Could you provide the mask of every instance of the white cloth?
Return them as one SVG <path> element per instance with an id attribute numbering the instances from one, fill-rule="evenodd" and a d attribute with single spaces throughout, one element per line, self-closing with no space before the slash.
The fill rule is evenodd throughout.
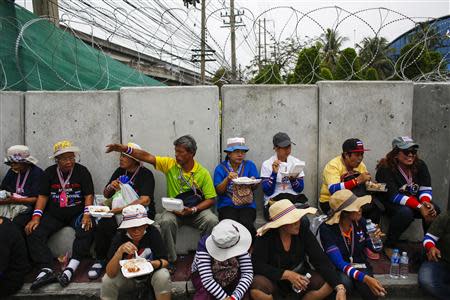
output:
<path id="1" fill-rule="evenodd" d="M 272 195 L 268 196 L 264 194 L 264 205 L 266 205 L 269 199 L 274 197 L 281 193 L 288 193 L 297 195 L 297 193 L 293 190 L 288 177 L 284 178 L 279 171 L 277 177 L 275 189 Z M 272 173 L 272 164 L 277 158 L 276 154 L 263 162 L 261 169 L 261 178 L 269 178 Z M 302 164 L 306 163 L 290 155 L 287 159 L 287 170 L 289 170 L 296 164 Z M 300 178 L 305 176 L 303 170 L 297 177 Z"/>

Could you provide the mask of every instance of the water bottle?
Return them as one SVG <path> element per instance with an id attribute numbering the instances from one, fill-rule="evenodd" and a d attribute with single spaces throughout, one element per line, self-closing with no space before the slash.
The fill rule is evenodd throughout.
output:
<path id="1" fill-rule="evenodd" d="M 378 252 L 379 251 L 382 249 L 383 245 L 381 238 L 376 236 L 375 233 L 377 229 L 377 226 L 369 219 L 368 218 L 366 224 L 367 232 L 371 240 L 374 250 Z"/>
<path id="2" fill-rule="evenodd" d="M 298 289 L 293 285 L 292 284 L 292 288 L 296 293 L 300 293 L 304 290 L 301 289 Z M 310 273 L 306 273 L 305 277 L 309 278 L 308 279 L 308 280 L 312 277 Z"/>
<path id="3" fill-rule="evenodd" d="M 390 277 L 395 279 L 399 278 L 400 272 L 400 260 L 399 251 L 398 249 L 394 249 L 393 252 L 393 254 L 391 258 L 390 275 Z"/>
<path id="4" fill-rule="evenodd" d="M 408 277 L 409 269 L 409 259 L 407 255 L 407 252 L 402 252 L 402 255 L 400 259 L 400 277 L 404 279 L 405 279 Z"/>

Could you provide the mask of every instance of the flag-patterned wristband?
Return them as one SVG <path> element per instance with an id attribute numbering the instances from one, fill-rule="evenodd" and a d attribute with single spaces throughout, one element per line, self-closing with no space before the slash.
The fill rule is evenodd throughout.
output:
<path id="1" fill-rule="evenodd" d="M 128 145 L 126 152 L 125 153 L 129 155 L 131 155 L 133 151 L 133 148 L 129 146 Z"/>
<path id="2" fill-rule="evenodd" d="M 32 217 L 40 217 L 38 218 L 42 217 L 43 213 L 43 211 L 39 209 L 35 209 L 33 213 Z"/>
<path id="3" fill-rule="evenodd" d="M 86 206 L 84 208 L 84 214 L 89 214 L 89 208 L 90 207 Z"/>

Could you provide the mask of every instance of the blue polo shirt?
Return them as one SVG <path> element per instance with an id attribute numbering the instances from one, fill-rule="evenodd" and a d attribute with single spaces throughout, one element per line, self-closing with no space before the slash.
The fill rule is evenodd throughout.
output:
<path id="1" fill-rule="evenodd" d="M 255 200 L 250 204 L 239 206 L 234 205 L 232 201 L 230 192 L 233 183 L 230 181 L 227 186 L 227 190 L 225 193 L 218 196 L 217 207 L 219 209 L 223 207 L 248 208 L 248 207 L 256 209 L 256 204 Z M 241 163 L 245 165 L 243 165 L 243 171 L 238 175 L 241 177 L 249 177 L 259 178 L 259 173 L 255 164 L 249 160 L 245 160 Z M 214 177 L 214 186 L 216 187 L 228 176 L 227 165 L 227 161 L 223 161 L 215 168 Z"/>

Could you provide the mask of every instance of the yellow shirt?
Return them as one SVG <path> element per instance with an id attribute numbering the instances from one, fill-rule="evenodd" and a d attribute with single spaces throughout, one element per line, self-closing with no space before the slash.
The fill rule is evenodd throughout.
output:
<path id="1" fill-rule="evenodd" d="M 320 192 L 320 202 L 328 202 L 331 195 L 329 190 L 329 186 L 333 184 L 340 183 L 343 176 L 348 173 L 348 171 L 342 159 L 341 154 L 328 162 L 325 167 L 323 172 L 322 179 L 322 184 Z M 367 168 L 362 161 L 357 167 L 352 170 L 362 173 L 367 172 Z"/>

